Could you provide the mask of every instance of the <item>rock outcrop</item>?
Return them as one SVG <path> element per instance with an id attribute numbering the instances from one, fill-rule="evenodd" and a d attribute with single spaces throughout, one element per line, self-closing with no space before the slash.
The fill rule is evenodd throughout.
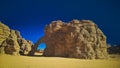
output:
<path id="1" fill-rule="evenodd" d="M 120 45 L 115 45 L 117 46 L 110 46 L 108 49 L 108 53 L 111 54 L 120 54 Z"/>
<path id="2" fill-rule="evenodd" d="M 9 28 L 9 27 L 5 25 L 0 22 L 0 54 L 5 54 L 18 55 L 23 54 L 21 55 L 26 55 L 31 51 L 31 47 L 33 44 L 29 41 L 26 40 L 22 38 L 19 31 L 13 30 Z"/>
<path id="3" fill-rule="evenodd" d="M 46 45 L 46 47 L 43 54 L 45 56 L 50 56 L 67 57 L 75 58 L 90 59 L 103 59 L 107 58 L 107 53 L 106 36 L 104 34 L 98 27 L 95 23 L 89 20 L 73 20 L 67 23 L 61 22 L 63 21 L 57 20 L 59 21 L 52 21 L 51 24 L 50 24 L 46 26 L 44 31 L 45 33 L 44 37 L 37 41 L 34 47 L 34 50 L 36 50 L 37 46 L 42 42 L 44 42 Z"/>

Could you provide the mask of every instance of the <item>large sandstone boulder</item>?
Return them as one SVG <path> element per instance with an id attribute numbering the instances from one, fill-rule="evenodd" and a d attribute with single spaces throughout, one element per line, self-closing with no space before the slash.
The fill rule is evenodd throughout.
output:
<path id="1" fill-rule="evenodd" d="M 31 48 L 33 45 L 34 44 L 30 41 L 28 41 L 22 38 L 21 38 L 17 40 L 19 41 L 18 42 L 20 46 L 20 52 L 18 52 L 22 55 L 28 55 L 32 48 Z"/>
<path id="2" fill-rule="evenodd" d="M 61 22 L 63 21 L 57 20 L 59 21 L 54 21 L 50 24 L 46 26 L 44 32 L 45 32 L 45 36 L 36 42 L 35 47 L 34 45 L 34 50 L 36 50 L 36 47 L 42 42 L 44 42 L 46 45 L 46 47 L 43 54 L 45 56 L 50 56 L 67 57 L 77 58 L 90 59 L 102 59 L 107 58 L 107 53 L 106 36 L 104 34 L 98 27 L 95 23 L 89 20 L 73 20 L 67 23 Z"/>
<path id="3" fill-rule="evenodd" d="M 12 30 L 7 26 L 3 24 L 0 22 L 0 54 L 5 54 L 18 55 L 22 54 L 23 55 L 28 55 L 31 50 L 31 46 L 33 45 L 31 41 L 28 41 L 22 38 L 22 36 L 21 36 L 19 31 L 13 30 Z"/>

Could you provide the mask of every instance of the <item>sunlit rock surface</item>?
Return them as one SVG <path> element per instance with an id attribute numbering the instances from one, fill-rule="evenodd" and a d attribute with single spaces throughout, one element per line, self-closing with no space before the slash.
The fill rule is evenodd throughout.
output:
<path id="1" fill-rule="evenodd" d="M 11 29 L 7 26 L 0 22 L 0 54 L 5 54 L 18 55 L 23 54 L 21 55 L 26 55 L 31 51 L 31 47 L 33 44 L 29 41 L 26 40 L 22 38 L 19 31 L 13 30 Z"/>
<path id="2" fill-rule="evenodd" d="M 107 58 L 107 53 L 106 36 L 104 34 L 98 27 L 95 23 L 89 20 L 73 20 L 69 22 L 66 23 L 59 20 L 57 21 L 53 21 L 48 25 L 46 26 L 44 30 L 45 34 L 41 39 L 37 41 L 34 47 L 34 51 L 40 43 L 43 42 L 46 44 L 46 47 L 43 54 L 45 56 L 49 56 L 66 57 L 76 58 L 87 59 L 103 59 Z"/>

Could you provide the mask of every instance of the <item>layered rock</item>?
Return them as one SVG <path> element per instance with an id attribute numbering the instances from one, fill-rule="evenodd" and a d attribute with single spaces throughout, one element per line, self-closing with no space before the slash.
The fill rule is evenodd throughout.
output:
<path id="1" fill-rule="evenodd" d="M 44 32 L 45 32 L 45 36 L 36 42 L 34 49 L 36 49 L 37 46 L 42 42 L 44 42 L 46 45 L 46 47 L 43 54 L 45 56 L 50 56 L 67 57 L 77 58 L 90 59 L 102 59 L 107 58 L 107 53 L 106 36 L 104 34 L 98 27 L 95 23 L 89 20 L 73 20 L 69 22 L 65 23 L 59 20 L 58 21 L 54 21 L 50 24 L 46 26 Z"/>
<path id="2" fill-rule="evenodd" d="M 33 44 L 31 42 L 26 40 L 22 38 L 19 31 L 13 30 L 9 28 L 9 27 L 5 25 L 0 22 L 0 54 L 5 54 L 18 55 L 22 54 L 26 55 L 30 52 L 31 48 L 31 47 Z"/>

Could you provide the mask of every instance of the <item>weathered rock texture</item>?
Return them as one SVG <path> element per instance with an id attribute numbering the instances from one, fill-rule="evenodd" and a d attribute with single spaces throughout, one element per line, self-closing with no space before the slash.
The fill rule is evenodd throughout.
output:
<path id="1" fill-rule="evenodd" d="M 106 41 L 106 37 L 103 33 L 98 27 L 96 24 L 89 20 L 72 20 L 71 22 L 65 23 L 59 20 L 58 21 L 54 21 L 50 24 L 46 26 L 44 32 L 45 32 L 45 36 L 39 40 L 38 41 L 35 45 L 34 49 L 36 49 L 38 45 L 42 42 L 44 42 L 46 45 L 46 47 L 43 54 L 45 56 L 50 56 L 67 57 L 77 58 L 90 59 L 102 59 L 107 58 L 107 50 Z"/>
<path id="2" fill-rule="evenodd" d="M 0 54 L 7 54 L 16 55 L 20 55 L 21 54 L 26 55 L 30 52 L 31 48 L 31 47 L 33 44 L 29 41 L 26 40 L 21 37 L 20 32 L 15 30 L 11 30 L 8 26 L 5 25 L 0 22 Z"/>

